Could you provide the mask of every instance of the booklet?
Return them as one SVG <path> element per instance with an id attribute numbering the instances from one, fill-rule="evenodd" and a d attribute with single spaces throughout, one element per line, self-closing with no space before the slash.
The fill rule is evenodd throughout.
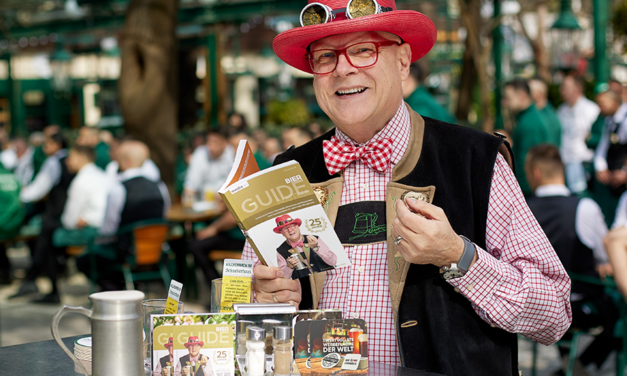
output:
<path id="1" fill-rule="evenodd" d="M 162 315 L 151 315 L 151 326 L 153 340 L 152 359 L 152 376 L 233 376 L 235 371 L 234 352 L 234 340 L 235 314 L 167 314 Z"/>
<path id="2" fill-rule="evenodd" d="M 316 273 L 350 265 L 349 259 L 324 210 L 298 162 L 290 161 L 259 171 L 252 152 L 246 140 L 242 140 L 239 145 L 232 170 L 219 193 L 227 207 L 233 215 L 262 264 L 282 268 L 287 278 L 297 279 Z"/>

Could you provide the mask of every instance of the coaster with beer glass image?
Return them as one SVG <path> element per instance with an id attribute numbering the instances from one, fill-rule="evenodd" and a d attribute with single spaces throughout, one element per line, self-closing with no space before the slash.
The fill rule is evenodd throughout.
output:
<path id="1" fill-rule="evenodd" d="M 310 339 L 309 344 L 311 374 L 368 374 L 368 344 L 367 323 L 362 319 L 343 319 L 341 320 L 330 320 L 312 321 L 309 328 Z"/>

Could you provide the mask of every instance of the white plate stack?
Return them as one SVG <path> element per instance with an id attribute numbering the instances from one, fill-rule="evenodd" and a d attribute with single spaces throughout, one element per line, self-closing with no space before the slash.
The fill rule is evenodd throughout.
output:
<path id="1" fill-rule="evenodd" d="M 86 337 L 78 339 L 74 342 L 74 354 L 86 369 L 89 375 L 91 375 L 92 355 L 92 337 Z M 75 366 L 75 371 L 79 373 L 83 373 L 76 363 Z"/>

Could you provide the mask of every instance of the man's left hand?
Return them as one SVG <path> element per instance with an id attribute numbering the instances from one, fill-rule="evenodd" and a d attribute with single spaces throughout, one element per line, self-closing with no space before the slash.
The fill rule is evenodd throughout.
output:
<path id="1" fill-rule="evenodd" d="M 613 276 L 613 270 L 612 266 L 608 261 L 608 263 L 597 265 L 595 269 L 598 273 L 601 279 L 604 280 L 608 276 Z"/>
<path id="2" fill-rule="evenodd" d="M 621 170 L 617 170 L 612 172 L 612 177 L 610 182 L 611 188 L 615 188 L 627 182 L 627 173 L 626 173 Z"/>
<path id="3" fill-rule="evenodd" d="M 309 235 L 307 235 L 308 244 L 311 249 L 315 248 L 318 244 L 318 240 L 315 236 Z"/>
<path id="4" fill-rule="evenodd" d="M 402 257 L 408 262 L 416 264 L 432 264 L 440 267 L 459 262 L 464 249 L 464 240 L 455 233 L 442 209 L 426 202 L 408 198 L 409 209 L 402 200 L 396 200 L 396 206 L 397 216 L 393 222 L 392 235 L 394 239 L 401 237 L 400 243 L 396 246 Z M 423 218 L 416 213 L 423 214 Z"/>
<path id="5" fill-rule="evenodd" d="M 87 226 L 89 224 L 86 221 L 81 218 L 80 218 L 77 223 L 76 227 L 79 229 L 81 229 Z"/>
<path id="6" fill-rule="evenodd" d="M 201 354 L 199 362 L 202 365 L 200 366 L 205 366 L 207 364 L 208 358 L 204 355 Z"/>

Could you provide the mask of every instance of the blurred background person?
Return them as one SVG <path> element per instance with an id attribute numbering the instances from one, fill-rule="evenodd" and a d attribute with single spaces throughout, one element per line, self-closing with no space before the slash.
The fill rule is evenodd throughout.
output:
<path id="1" fill-rule="evenodd" d="M 118 181 L 114 183 L 108 194 L 104 220 L 98 232 L 99 236 L 106 237 L 112 237 L 110 242 L 100 242 L 91 245 L 90 251 L 96 255 L 99 284 L 103 290 L 113 290 L 124 289 L 123 277 L 121 272 L 117 272 L 115 267 L 126 260 L 132 250 L 132 236 L 128 233 L 115 236 L 120 228 L 131 224 L 154 219 L 165 219 L 171 204 L 170 198 L 166 185 L 161 181 L 156 182 L 146 177 L 142 167 L 150 155 L 148 147 L 144 143 L 137 141 L 126 141 L 121 144 L 116 153 L 120 170 Z M 83 255 L 77 261 L 77 268 L 89 277 L 91 272 L 89 255 Z"/>
<path id="2" fill-rule="evenodd" d="M 111 144 L 110 150 L 111 160 L 106 166 L 105 171 L 108 176 L 112 179 L 117 179 L 120 173 L 119 163 L 117 159 L 118 149 L 126 142 L 134 142 L 133 138 L 129 136 L 127 136 L 120 138 L 116 138 Z M 149 158 L 147 158 L 141 167 L 143 176 L 155 182 L 161 181 L 161 174 L 159 169 L 153 161 Z"/>
<path id="3" fill-rule="evenodd" d="M 226 179 L 231 169 L 234 159 L 234 152 L 233 148 L 228 141 L 228 132 L 223 128 L 209 131 L 206 144 L 196 148 L 191 157 L 184 187 L 184 197 L 190 197 L 196 200 L 201 196 L 207 192 L 212 192 L 211 195 L 215 195 Z"/>
<path id="4" fill-rule="evenodd" d="M 550 143 L 560 148 L 561 143 L 561 125 L 555 109 L 548 100 L 548 86 L 545 81 L 539 78 L 531 78 L 528 82 L 530 88 L 531 96 L 537 109 L 545 119 L 550 129 Z"/>
<path id="5" fill-rule="evenodd" d="M 299 147 L 312 140 L 311 135 L 304 129 L 295 127 L 285 129 L 282 133 L 282 137 L 283 147 L 286 151 L 290 146 Z"/>
<path id="6" fill-rule="evenodd" d="M 517 79 L 506 84 L 504 92 L 503 106 L 515 115 L 515 126 L 512 137 L 512 149 L 514 153 L 515 162 L 515 166 L 523 166 L 528 150 L 537 145 L 550 142 L 550 127 L 547 123 L 546 119 L 542 116 L 533 103 L 529 86 L 525 80 Z M 530 196 L 532 192 L 528 184 L 524 168 L 516 168 L 516 176 L 525 197 Z"/>
<path id="7" fill-rule="evenodd" d="M 234 133 L 247 132 L 248 128 L 247 125 L 246 120 L 242 114 L 236 112 L 232 112 L 228 117 L 228 121 L 227 121 L 230 132 Z"/>
<path id="8" fill-rule="evenodd" d="M 261 148 L 262 152 L 264 156 L 268 161 L 272 165 L 275 159 L 282 151 L 279 140 L 273 137 L 271 137 L 266 139 Z"/>
<path id="9" fill-rule="evenodd" d="M 603 128 L 600 139 L 595 151 L 594 166 L 596 180 L 592 185 L 592 193 L 594 198 L 601 206 L 606 217 L 606 223 L 612 224 L 620 196 L 625 190 L 625 184 L 627 180 L 627 174 L 624 167 L 627 160 L 627 104 L 621 103 L 621 98 L 615 91 L 609 90 L 598 95 L 596 101 L 600 109 L 600 117 L 603 123 Z"/>
<path id="10" fill-rule="evenodd" d="M 16 168 L 18 160 L 17 154 L 15 149 L 12 144 L 8 134 L 3 127 L 0 130 L 0 164 L 2 164 L 6 170 L 12 171 Z"/>
<path id="11" fill-rule="evenodd" d="M 561 156 L 566 167 L 566 179 L 568 188 L 575 194 L 583 194 L 587 188 L 586 170 L 584 164 L 592 162 L 594 152 L 587 147 L 586 140 L 591 130 L 592 125 L 600 114 L 599 106 L 584 96 L 584 78 L 570 74 L 565 77 L 560 87 L 560 94 L 564 102 L 558 107 L 558 117 L 562 126 Z"/>
<path id="12" fill-rule="evenodd" d="M 62 226 L 61 217 L 67 198 L 67 191 L 74 177 L 67 167 L 65 161 L 67 157 L 67 142 L 60 133 L 50 135 L 46 140 L 43 149 L 48 156 L 41 169 L 31 184 L 21 190 L 20 195 L 20 201 L 27 203 L 32 203 L 47 198 L 42 216 L 42 226 L 34 247 L 31 251 L 32 262 L 25 279 L 16 293 L 9 298 L 15 298 L 39 292 L 34 280 L 43 273 L 50 279 L 52 286 L 52 291 L 47 295 L 36 299 L 35 302 L 58 302 L 54 297 L 58 297 L 58 290 L 56 282 L 58 270 L 64 261 L 65 250 L 54 246 L 52 240 L 54 231 Z"/>
<path id="13" fill-rule="evenodd" d="M 257 163 L 260 170 L 266 169 L 272 165 L 266 158 L 259 148 L 257 142 L 253 138 L 249 136 L 245 133 L 238 133 L 233 135 L 229 139 L 229 143 L 235 152 L 236 151 L 241 140 L 247 140 L 248 143 L 253 153 L 254 158 Z"/>
<path id="14" fill-rule="evenodd" d="M 558 148 L 552 145 L 540 145 L 529 149 L 524 167 L 529 184 L 534 193 L 528 200 L 529 206 L 548 238 L 567 271 L 597 278 L 603 278 L 613 273 L 609 263 L 603 240 L 608 231 L 600 208 L 591 198 L 581 198 L 571 193 L 565 184 L 564 168 Z M 619 316 L 618 309 L 609 295 L 605 294 L 603 286 L 572 280 L 571 303 L 573 314 L 572 326 L 581 329 L 588 329 L 602 326 L 603 330 L 584 351 L 579 358 L 582 368 L 593 364 L 600 369 L 610 353 L 620 345 L 614 337 L 614 327 Z M 559 346 L 562 357 L 567 355 L 570 348 Z"/>
<path id="15" fill-rule="evenodd" d="M 423 82 L 426 77 L 426 73 L 418 63 L 412 63 L 410 66 L 410 75 L 402 83 L 403 96 L 408 105 L 415 111 L 422 116 L 428 117 L 449 123 L 456 123 L 456 119 L 445 109 L 441 106 L 423 85 Z"/>
<path id="16" fill-rule="evenodd" d="M 28 145 L 28 143 L 22 138 L 19 137 L 14 140 L 14 145 L 18 160 L 14 172 L 18 180 L 22 186 L 28 185 L 32 179 L 34 170 L 32 158 L 33 151 L 33 147 Z"/>
<path id="17" fill-rule="evenodd" d="M 104 170 L 111 159 L 109 153 L 110 146 L 101 140 L 99 128 L 84 126 L 79 129 L 79 135 L 76 141 L 76 145 L 87 146 L 93 148 L 95 156 L 94 164 Z"/>
<path id="18" fill-rule="evenodd" d="M 313 122 L 308 125 L 307 129 L 313 138 L 316 138 L 324 134 L 324 131 L 321 125 L 317 122 Z"/>
<path id="19" fill-rule="evenodd" d="M 12 280 L 10 261 L 7 256 L 7 244 L 4 242 L 15 237 L 18 233 L 24 217 L 25 212 L 22 204 L 19 198 L 20 188 L 20 183 L 16 176 L 6 169 L 0 163 L 0 257 L 0 285 L 10 284 Z"/>

